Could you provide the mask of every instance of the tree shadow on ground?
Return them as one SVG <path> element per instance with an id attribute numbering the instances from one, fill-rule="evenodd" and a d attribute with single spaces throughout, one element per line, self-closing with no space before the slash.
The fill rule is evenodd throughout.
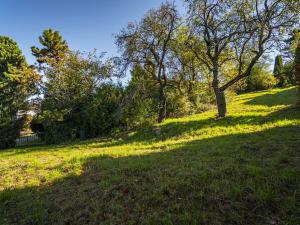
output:
<path id="1" fill-rule="evenodd" d="M 300 114 L 293 104 L 292 106 L 279 110 L 265 116 L 257 115 L 250 115 L 228 116 L 224 119 L 218 120 L 212 117 L 201 120 L 197 119 L 185 122 L 172 122 L 159 126 L 160 133 L 157 135 L 154 129 L 149 127 L 147 128 L 137 130 L 134 134 L 129 136 L 125 135 L 121 136 L 114 141 L 107 139 L 95 139 L 82 142 L 72 143 L 68 143 L 46 146 L 45 144 L 38 147 L 34 146 L 27 148 L 18 148 L 12 151 L 2 151 L 0 154 L 12 155 L 16 155 L 33 152 L 51 152 L 60 151 L 61 148 L 69 147 L 70 151 L 74 148 L 87 146 L 89 148 L 111 147 L 124 145 L 137 144 L 151 144 L 167 140 L 167 139 L 179 137 L 183 135 L 188 135 L 194 132 L 199 132 L 199 130 L 205 131 L 206 128 L 214 128 L 212 127 L 226 128 L 247 125 L 262 125 L 275 122 L 284 118 L 289 120 L 300 119 Z M 201 133 L 197 133 L 197 135 L 201 135 Z M 89 145 L 91 142 L 94 145 Z M 99 142 L 96 144 L 93 143 Z"/>
<path id="2" fill-rule="evenodd" d="M 279 224 L 298 224 L 300 215 L 299 200 L 296 194 L 299 190 L 299 164 L 300 126 L 287 126 L 254 133 L 221 136 L 203 140 L 190 142 L 166 152 L 155 153 L 142 156 L 132 156 L 120 158 L 113 158 L 109 156 L 93 157 L 85 161 L 82 174 L 78 176 L 73 176 L 38 187 L 31 187 L 20 189 L 5 190 L 0 193 L 0 222 L 13 225 L 34 224 L 145 224 L 250 224 L 271 224 L 275 222 Z M 286 139 L 281 140 L 284 132 Z"/>
<path id="3" fill-rule="evenodd" d="M 72 145 L 77 146 L 83 145 L 82 146 L 98 141 L 99 143 L 88 147 L 91 148 L 110 147 L 135 143 L 152 143 L 166 140 L 166 139 L 179 137 L 185 134 L 189 134 L 200 129 L 215 127 L 227 127 L 239 125 L 239 126 L 246 125 L 261 125 L 274 122 L 280 118 L 293 119 L 300 119 L 300 114 L 295 110 L 296 94 L 296 88 L 292 88 L 287 90 L 285 89 L 274 94 L 266 94 L 253 98 L 244 104 L 274 106 L 279 105 L 290 105 L 290 107 L 280 110 L 265 116 L 256 115 L 234 116 L 228 116 L 221 120 L 217 120 L 213 117 L 207 118 L 201 120 L 198 118 L 185 122 L 172 122 L 164 124 L 157 128 L 149 127 L 137 130 L 132 136 L 127 134 L 117 137 L 118 141 L 112 141 L 106 138 L 89 140 L 83 142 L 58 144 L 54 145 L 42 145 L 37 148 L 36 146 L 28 147 L 21 147 L 17 148 L 13 151 L 1 151 L 0 154 L 15 155 L 37 151 L 37 152 L 48 151 L 58 151 L 62 148 Z M 159 129 L 159 135 L 157 135 L 155 129 Z"/>
<path id="4" fill-rule="evenodd" d="M 291 88 L 293 89 L 287 89 L 289 90 L 283 89 L 282 91 L 274 93 L 275 94 L 266 94 L 253 98 L 250 99 L 252 100 L 247 101 L 246 104 L 255 105 L 262 105 L 272 107 L 272 106 L 281 105 L 291 105 L 295 104 L 297 96 L 296 93 L 296 88 Z"/>
<path id="5" fill-rule="evenodd" d="M 292 106 L 279 110 L 265 116 L 257 115 L 250 115 L 228 116 L 224 119 L 218 120 L 212 117 L 201 120 L 197 119 L 185 122 L 172 122 L 164 124 L 159 127 L 159 135 L 157 135 L 153 129 L 149 128 L 145 129 L 141 129 L 136 132 L 130 136 L 119 138 L 119 141 L 107 142 L 101 142 L 97 145 L 93 145 L 94 148 L 101 147 L 109 147 L 129 144 L 136 143 L 146 143 L 150 144 L 156 142 L 178 137 L 196 132 L 200 130 L 205 131 L 206 128 L 213 128 L 215 127 L 224 128 L 240 126 L 247 125 L 262 125 L 275 122 L 283 118 L 289 120 L 300 119 L 300 115 L 299 111 L 294 108 L 296 107 L 292 105 Z"/>

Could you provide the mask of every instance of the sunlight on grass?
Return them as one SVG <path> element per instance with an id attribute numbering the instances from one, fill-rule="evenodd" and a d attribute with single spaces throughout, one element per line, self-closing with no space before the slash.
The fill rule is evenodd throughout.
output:
<path id="1" fill-rule="evenodd" d="M 216 111 L 211 111 L 183 118 L 168 119 L 164 123 L 125 134 L 115 139 L 95 139 L 83 142 L 47 146 L 21 147 L 0 152 L 0 203 L 8 204 L 18 202 L 19 222 L 24 214 L 33 213 L 37 218 L 25 217 L 21 224 L 47 218 L 48 213 L 59 213 L 52 217 L 52 221 L 59 221 L 59 214 L 68 210 L 74 198 L 83 204 L 90 200 L 85 194 L 87 189 L 92 193 L 100 191 L 96 196 L 101 199 L 88 205 L 98 210 L 110 209 L 111 217 L 116 219 L 115 224 L 118 224 L 119 213 L 124 213 L 121 217 L 128 214 L 122 209 L 123 197 L 110 197 L 108 203 L 104 198 L 111 193 L 127 193 L 127 187 L 133 189 L 131 203 L 137 211 L 142 207 L 135 204 L 150 204 L 144 207 L 153 210 L 153 218 L 163 218 L 167 221 L 167 217 L 155 213 L 165 212 L 163 206 L 170 200 L 169 211 L 176 214 L 183 201 L 189 216 L 185 217 L 183 209 L 180 219 L 185 223 L 192 218 L 197 218 L 199 209 L 206 206 L 207 214 L 201 216 L 203 221 L 208 220 L 218 208 L 222 208 L 222 213 L 226 213 L 226 207 L 251 211 L 252 203 L 262 214 L 265 207 L 275 207 L 284 218 L 287 210 L 295 210 L 295 198 L 291 193 L 299 182 L 296 166 L 299 158 L 296 148 L 299 138 L 293 128 L 300 128 L 300 114 L 294 106 L 296 100 L 294 87 L 246 94 L 237 96 L 229 105 L 227 118 L 219 120 L 215 119 Z M 50 205 L 47 207 L 66 207 L 57 211 L 45 212 L 43 204 Z M 226 217 L 220 215 L 213 219 L 221 225 Z M 4 213 L 10 218 L 16 217 L 15 210 Z M 276 200 L 283 189 L 287 195 L 280 197 L 281 206 Z M 231 214 L 231 221 L 238 221 L 242 218 Z M 28 211 L 28 205 L 23 207 L 26 202 L 38 212 Z M 260 221 L 259 213 L 248 215 Z M 51 205 L 52 201 L 65 203 L 60 206 Z M 203 202 L 196 207 L 192 201 Z M 293 187 L 291 192 L 286 187 Z M 153 194 L 144 195 L 147 191 Z M 154 130 L 160 130 L 158 135 Z M 154 206 L 163 208 L 156 209 Z M 39 189 L 43 190 L 40 194 Z"/>
<path id="2" fill-rule="evenodd" d="M 132 155 L 139 155 L 148 154 L 175 149 L 189 142 L 212 138 L 220 136 L 238 134 L 245 134 L 253 132 L 258 132 L 277 127 L 292 126 L 300 125 L 300 117 L 294 118 L 293 115 L 285 114 L 272 115 L 281 110 L 283 110 L 293 104 L 297 100 L 293 94 L 296 88 L 288 88 L 286 89 L 274 89 L 269 91 L 253 93 L 237 96 L 229 106 L 228 118 L 221 120 L 215 120 L 216 111 L 212 111 L 190 117 L 174 119 L 169 119 L 157 126 L 161 129 L 161 136 L 157 137 L 150 131 L 142 131 L 142 135 L 138 132 L 132 134 L 123 140 L 95 140 L 84 143 L 23 148 L 7 150 L 0 153 L 0 190 L 30 186 L 42 185 L 46 182 L 50 182 L 63 177 L 75 174 L 80 174 L 85 158 L 97 156 L 126 157 Z M 286 105 L 281 105 L 281 101 L 291 103 Z M 270 102 L 269 96 L 277 95 Z M 274 103 L 274 107 L 269 105 Z M 279 105 L 275 105 L 277 101 Z"/>

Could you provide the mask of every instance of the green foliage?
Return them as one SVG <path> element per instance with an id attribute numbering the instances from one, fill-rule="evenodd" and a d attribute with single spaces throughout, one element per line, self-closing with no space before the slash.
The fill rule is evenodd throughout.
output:
<path id="1" fill-rule="evenodd" d="M 240 81 L 235 85 L 234 89 L 237 93 L 241 93 L 255 91 L 266 90 L 275 87 L 278 82 L 278 81 L 268 69 L 268 64 L 262 63 L 256 65 L 252 68 L 251 75 L 251 76 L 245 79 Z"/>
<path id="2" fill-rule="evenodd" d="M 19 137 L 21 129 L 22 129 L 23 125 L 23 119 L 21 118 L 19 119 L 9 120 L 6 122 L 0 124 L 0 149 L 5 149 L 9 148 L 14 147 L 16 143 L 16 139 Z"/>
<path id="3" fill-rule="evenodd" d="M 10 37 L 0 36 L 0 75 L 1 79 L 5 77 L 5 73 L 7 73 L 9 69 L 9 66 L 12 66 L 18 68 L 25 64 L 25 59 L 23 55 L 16 42 L 9 38 Z"/>
<path id="4" fill-rule="evenodd" d="M 84 139 L 88 137 L 92 137 L 107 129 L 99 124 L 108 122 L 108 116 L 111 116 L 110 112 L 106 112 L 106 118 L 102 117 L 103 121 L 95 121 L 97 118 L 100 119 L 98 114 L 93 112 L 96 106 L 94 101 L 100 101 L 99 90 L 108 91 L 101 89 L 104 81 L 111 76 L 112 66 L 109 60 L 104 62 L 101 57 L 94 53 L 86 54 L 68 52 L 65 56 L 63 63 L 59 64 L 52 64 L 44 70 L 45 76 L 47 79 L 44 85 L 43 94 L 44 92 L 44 98 L 42 102 L 42 110 L 37 119 L 43 124 L 43 131 L 42 138 L 48 143 L 55 143 L 63 140 L 79 138 L 80 137 Z M 105 107 L 110 107 L 109 104 L 115 104 L 108 101 L 114 98 L 112 98 L 105 102 Z M 109 92 L 106 96 L 102 96 L 105 98 L 109 96 Z"/>
<path id="5" fill-rule="evenodd" d="M 57 63 L 65 59 L 66 54 L 68 51 L 68 45 L 66 41 L 62 39 L 62 37 L 58 31 L 54 31 L 51 29 L 47 29 L 43 31 L 42 36 L 39 37 L 39 41 L 43 48 L 34 47 L 36 46 L 31 47 L 32 53 L 37 59 L 38 63 L 42 64 L 45 63 L 49 65 L 54 65 L 52 64 Z"/>
<path id="6" fill-rule="evenodd" d="M 155 132 L 151 129 L 140 129 L 109 139 L 100 138 L 84 142 L 78 142 L 55 145 L 46 145 L 17 148 L 0 152 L 0 169 L 1 173 L 0 186 L 0 221 L 10 225 L 47 224 L 70 224 L 74 225 L 91 224 L 120 224 L 228 224 L 232 225 L 249 224 L 253 225 L 272 224 L 298 224 L 300 213 L 298 202 L 300 159 L 299 145 L 300 115 L 294 106 L 297 99 L 295 88 L 286 88 L 239 95 L 228 106 L 229 116 L 221 120 L 215 120 L 216 110 L 184 118 L 168 119 L 163 123 L 155 125 Z"/>
<path id="7" fill-rule="evenodd" d="M 284 69 L 282 56 L 278 55 L 277 57 L 276 55 L 275 61 L 273 73 L 274 77 L 278 80 L 278 82 L 277 86 L 279 87 L 283 87 L 287 85 L 287 81 L 288 82 L 284 72 Z"/>
<path id="8" fill-rule="evenodd" d="M 147 67 L 143 68 L 142 64 L 135 64 L 131 72 L 132 77 L 124 91 L 122 100 L 121 105 L 122 123 L 125 130 L 129 130 L 133 128 L 138 127 L 145 125 L 146 126 L 155 122 L 158 112 L 158 106 L 159 102 L 158 97 L 158 87 L 156 82 L 152 80 L 151 67 Z"/>
<path id="9" fill-rule="evenodd" d="M 87 103 L 87 109 L 82 119 L 85 121 L 84 127 L 87 137 L 92 138 L 90 137 L 105 136 L 112 133 L 112 132 L 116 132 L 118 128 L 120 128 L 121 119 L 120 108 L 120 103 L 122 98 L 123 90 L 121 87 L 110 83 L 107 83 L 98 88 L 90 103 Z"/>
<path id="10" fill-rule="evenodd" d="M 24 124 L 22 128 L 24 129 L 22 130 L 30 130 L 31 128 L 32 119 L 33 119 L 32 115 L 25 115 L 24 118 Z"/>
<path id="11" fill-rule="evenodd" d="M 288 36 L 290 36 L 286 41 L 286 45 L 284 49 L 284 52 L 286 56 L 286 62 L 284 65 L 284 74 L 287 80 L 288 84 L 296 85 L 297 81 L 295 69 L 295 60 L 297 48 L 300 42 L 300 30 L 298 29 L 294 29 L 292 33 Z"/>
<path id="12" fill-rule="evenodd" d="M 207 111 L 212 108 L 212 106 L 214 103 L 215 99 L 212 91 L 207 87 L 203 83 L 195 81 L 191 81 L 187 86 L 182 85 L 180 89 L 167 89 L 167 109 L 168 115 L 167 113 L 168 118 L 182 117 L 202 112 Z"/>
<path id="13" fill-rule="evenodd" d="M 253 91 L 264 90 L 269 89 L 275 86 L 277 82 L 276 80 L 269 71 L 265 68 L 259 66 L 255 66 L 252 70 L 251 75 L 248 79 L 247 82 L 247 91 Z"/>
<path id="14" fill-rule="evenodd" d="M 182 117 L 188 115 L 190 115 L 194 113 L 193 105 L 189 99 L 188 96 L 181 93 L 177 91 L 172 90 L 168 93 L 167 98 L 167 116 L 170 118 Z"/>
<path id="15" fill-rule="evenodd" d="M 119 48 L 122 52 L 122 58 L 126 68 L 129 64 L 133 68 L 136 64 L 140 64 L 147 73 L 151 75 L 149 80 L 152 84 L 158 94 L 158 114 L 157 121 L 162 122 L 166 117 L 166 108 L 167 102 L 166 91 L 166 87 L 170 85 L 169 80 L 172 76 L 171 71 L 166 68 L 166 65 L 170 63 L 171 59 L 169 56 L 172 51 L 171 47 L 173 39 L 175 39 L 180 20 L 179 15 L 174 5 L 168 2 L 162 4 L 158 9 L 153 9 L 148 11 L 138 24 L 129 23 L 126 29 L 123 29 L 116 37 L 116 42 Z"/>
<path id="16" fill-rule="evenodd" d="M 292 85 L 296 85 L 296 77 L 294 60 L 291 60 L 287 61 L 284 65 L 284 74 L 287 80 L 287 83 Z"/>
<path id="17" fill-rule="evenodd" d="M 16 42 L 7 37 L 0 36 L 0 121 L 1 133 L 0 140 L 1 144 L 0 148 L 14 146 L 15 141 L 19 134 L 21 128 L 20 124 L 22 124 L 16 114 L 22 110 L 26 110 L 28 103 L 27 101 L 30 95 L 36 93 L 36 83 L 39 79 L 39 77 L 32 68 L 27 66 L 25 59 Z"/>

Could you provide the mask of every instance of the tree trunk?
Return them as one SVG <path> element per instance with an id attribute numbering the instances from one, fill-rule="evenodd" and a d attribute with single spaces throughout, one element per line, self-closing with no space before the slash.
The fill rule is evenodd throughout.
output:
<path id="1" fill-rule="evenodd" d="M 165 87 L 162 83 L 160 86 L 159 99 L 159 110 L 158 123 L 160 123 L 164 121 L 166 117 L 166 102 L 165 89 L 164 91 Z"/>
<path id="2" fill-rule="evenodd" d="M 227 110 L 226 105 L 226 101 L 224 91 L 222 91 L 218 88 L 220 87 L 214 87 L 214 91 L 216 98 L 217 101 L 218 115 L 219 118 L 224 118 L 226 115 Z"/>
<path id="3" fill-rule="evenodd" d="M 218 79 L 219 75 L 218 64 L 216 61 L 214 64 L 213 76 L 214 76 L 212 87 L 213 85 L 214 92 L 216 97 L 218 112 L 218 117 L 220 118 L 224 118 L 226 115 L 227 110 L 226 106 L 226 102 L 225 95 L 223 90 L 220 90 L 219 85 L 219 81 Z"/>

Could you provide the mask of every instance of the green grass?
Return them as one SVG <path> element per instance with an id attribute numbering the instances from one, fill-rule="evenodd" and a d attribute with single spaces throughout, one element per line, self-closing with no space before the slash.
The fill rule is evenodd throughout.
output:
<path id="1" fill-rule="evenodd" d="M 0 152 L 0 224 L 8 225 L 17 224 L 150 224 L 206 224 L 210 225 L 235 224 L 246 225 L 265 224 L 300 225 L 300 112 L 295 106 L 296 99 L 295 88 L 285 88 L 236 96 L 228 107 L 228 118 L 215 120 L 215 111 L 178 119 L 169 119 L 162 124 L 125 134 L 121 137 L 113 139 L 95 139 L 87 142 L 48 146 L 21 147 Z M 156 135 L 155 130 L 160 130 L 161 135 Z"/>

